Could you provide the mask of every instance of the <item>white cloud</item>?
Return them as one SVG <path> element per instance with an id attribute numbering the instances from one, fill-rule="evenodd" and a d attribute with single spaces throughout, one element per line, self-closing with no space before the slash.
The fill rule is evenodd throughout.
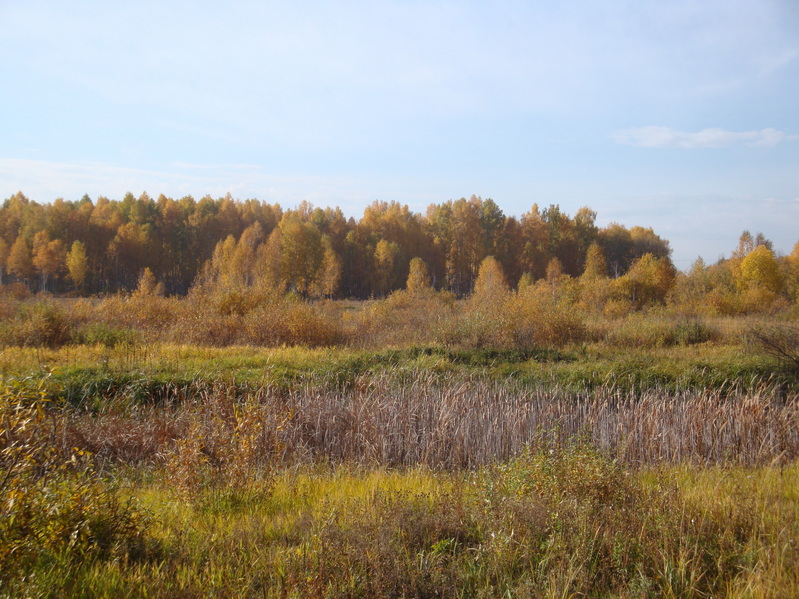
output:
<path id="1" fill-rule="evenodd" d="M 640 147 L 653 148 L 717 148 L 741 145 L 768 147 L 774 146 L 784 141 L 798 139 L 798 135 L 790 135 L 782 131 L 771 128 L 754 131 L 735 132 L 717 128 L 704 129 L 698 132 L 684 132 L 661 126 L 649 126 L 616 131 L 611 134 L 611 138 L 618 143 Z"/>

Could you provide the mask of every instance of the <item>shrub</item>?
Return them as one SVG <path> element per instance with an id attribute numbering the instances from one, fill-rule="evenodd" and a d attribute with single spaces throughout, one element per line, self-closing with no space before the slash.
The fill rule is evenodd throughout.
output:
<path id="1" fill-rule="evenodd" d="M 616 347 L 627 348 L 645 348 L 668 347 L 678 345 L 690 345 L 707 342 L 718 337 L 718 334 L 700 320 L 687 318 L 676 320 L 655 314 L 647 314 L 635 313 L 618 322 L 607 330 L 605 339 L 607 343 Z"/>
<path id="2" fill-rule="evenodd" d="M 411 292 L 404 290 L 395 291 L 386 299 L 369 303 L 353 320 L 353 340 L 366 346 L 377 347 L 428 344 L 437 341 L 441 342 L 442 323 L 448 322 L 452 315 L 455 298 L 451 293 L 433 291 L 432 287 Z"/>
<path id="3" fill-rule="evenodd" d="M 685 318 L 677 322 L 674 326 L 674 340 L 677 345 L 690 345 L 704 343 L 716 339 L 719 335 L 702 321 L 698 319 Z"/>
<path id="4" fill-rule="evenodd" d="M 585 340 L 588 334 L 583 317 L 565 300 L 558 301 L 552 298 L 551 293 L 545 286 L 536 285 L 519 292 L 509 300 L 504 309 L 506 320 L 511 328 L 513 343 L 518 347 L 560 347 L 567 344 Z"/>
<path id="5" fill-rule="evenodd" d="M 0 342 L 4 345 L 10 345 L 34 347 L 58 347 L 71 342 L 74 325 L 60 309 L 49 303 L 42 302 L 31 305 L 23 305 L 19 307 L 14 317 L 4 323 L 0 328 Z"/>
<path id="6" fill-rule="evenodd" d="M 210 392 L 190 413 L 187 430 L 166 453 L 166 468 L 168 479 L 173 489 L 184 499 L 195 500 L 199 503 L 209 500 L 218 504 L 220 500 L 237 500 L 262 497 L 270 494 L 274 478 L 273 458 L 281 450 L 277 435 L 282 425 L 267 427 L 271 419 L 266 417 L 257 400 L 253 396 L 243 403 L 228 395 L 231 389 L 219 387 Z"/>
<path id="7" fill-rule="evenodd" d="M 763 325 L 751 328 L 747 335 L 748 342 L 758 350 L 776 359 L 787 368 L 799 372 L 799 327 L 786 324 L 779 325 L 774 324 L 770 325 Z"/>
<path id="8" fill-rule="evenodd" d="M 113 347 L 124 344 L 136 344 L 139 340 L 139 335 L 135 330 L 128 328 L 117 328 L 102 322 L 92 322 L 79 327 L 75 332 L 73 336 L 75 341 L 80 344 L 89 345 L 103 345 L 107 347 Z"/>
<path id="9" fill-rule="evenodd" d="M 14 282 L 2 286 L 2 295 L 10 298 L 16 301 L 22 301 L 31 297 L 31 291 L 26 284 L 19 282 Z"/>
<path id="10" fill-rule="evenodd" d="M 572 499 L 597 506 L 614 507 L 623 505 L 634 491 L 623 467 L 598 451 L 585 441 L 578 438 L 563 445 L 547 442 L 546 435 L 542 435 L 542 439 L 537 448 L 529 447 L 519 456 L 498 467 L 500 475 L 498 479 L 506 493 L 519 496 L 532 494 L 542 498 L 557 500 Z"/>
<path id="11" fill-rule="evenodd" d="M 64 451 L 54 443 L 60 437 L 61 417 L 47 402 L 43 381 L 36 388 L 27 381 L 0 379 L 0 540 L 0 591 L 15 595 L 14 589 L 36 568 L 52 569 L 55 564 L 69 572 L 73 565 L 87 559 L 135 558 L 145 547 L 145 533 L 149 517 L 131 502 L 122 501 L 115 486 L 97 472 L 83 451 Z"/>

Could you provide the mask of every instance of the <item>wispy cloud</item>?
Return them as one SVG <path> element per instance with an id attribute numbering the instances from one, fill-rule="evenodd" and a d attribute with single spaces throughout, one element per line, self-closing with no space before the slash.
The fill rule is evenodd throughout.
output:
<path id="1" fill-rule="evenodd" d="M 791 135 L 779 130 L 771 128 L 754 131 L 735 132 L 717 128 L 710 128 L 695 132 L 684 132 L 661 126 L 649 126 L 616 131 L 611 134 L 611 139 L 621 144 L 649 148 L 685 148 L 689 149 L 704 148 L 719 148 L 740 145 L 767 147 L 774 146 L 782 142 L 799 138 L 797 135 Z"/>

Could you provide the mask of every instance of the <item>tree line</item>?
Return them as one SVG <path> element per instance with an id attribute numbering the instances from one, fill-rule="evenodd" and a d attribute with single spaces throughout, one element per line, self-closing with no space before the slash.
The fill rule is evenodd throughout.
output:
<path id="1" fill-rule="evenodd" d="M 143 274 L 154 279 L 165 294 L 184 295 L 198 282 L 214 281 L 233 288 L 267 284 L 308 297 L 355 298 L 383 297 L 405 286 L 413 258 L 424 261 L 433 286 L 462 297 L 472 293 L 480 265 L 490 255 L 498 261 L 509 284 L 514 288 L 523 280 L 543 280 L 553 268 L 570 277 L 581 276 L 592 253 L 601 256 L 602 276 L 619 278 L 646 254 L 671 267 L 669 244 L 650 228 L 613 223 L 600 229 L 596 224 L 596 212 L 584 206 L 571 217 L 554 204 L 542 209 L 535 205 L 519 218 L 505 214 L 493 200 L 474 196 L 430 205 L 424 215 L 396 202 L 376 201 L 366 207 L 360 220 L 346 217 L 339 208 L 319 208 L 305 202 L 292 209 L 251 199 L 240 201 L 229 197 L 200 199 L 126 194 L 122 200 L 84 197 L 76 201 L 57 199 L 51 203 L 36 203 L 20 192 L 5 200 L 0 211 L 0 283 L 21 283 L 31 290 L 86 295 L 132 291 L 138 286 Z"/>

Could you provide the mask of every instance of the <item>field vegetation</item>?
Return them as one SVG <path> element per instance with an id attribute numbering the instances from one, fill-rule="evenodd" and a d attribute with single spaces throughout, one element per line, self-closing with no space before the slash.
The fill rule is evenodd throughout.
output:
<path id="1" fill-rule="evenodd" d="M 91 342 L 72 336 L 64 344 L 7 346 L 0 355 L 4 380 L 2 414 L 2 539 L 0 588 L 6 596 L 340 597 L 465 596 L 791 596 L 799 590 L 799 404 L 796 399 L 797 378 L 789 320 L 772 317 L 675 319 L 661 310 L 608 320 L 583 317 L 584 337 L 534 346 L 425 343 L 381 349 L 350 332 L 349 343 L 330 347 L 177 344 L 139 323 L 79 319 L 75 300 L 48 299 L 16 308 L 58 314 L 66 330 L 103 333 Z M 377 302 L 324 307 L 361 324 L 386 307 Z M 137 302 L 135 297 L 93 301 L 99 315 L 109 302 Z M 452 308 L 468 318 L 470 304 Z"/>
<path id="2" fill-rule="evenodd" d="M 39 206 L 15 195 L 0 212 L 0 489 L 0 597 L 789 597 L 799 595 L 799 253 L 777 257 L 764 237 L 743 234 L 731 258 L 679 274 L 670 263 L 668 245 L 648 228 L 596 227 L 587 208 L 571 218 L 554 208 L 506 219 L 492 202 L 474 198 L 431 208 L 423 218 L 395 205 L 375 203 L 357 224 L 305 205 L 292 212 L 251 202 L 132 199 Z M 207 258 L 185 271 L 180 245 L 152 249 L 152 230 L 169 225 L 192 243 L 208 238 Z M 299 270 L 301 250 L 319 243 L 311 269 Z M 56 231 L 80 231 L 81 220 L 97 236 L 71 240 Z M 225 222 L 237 230 L 217 240 Z M 151 263 L 160 254 L 179 262 Z"/>

